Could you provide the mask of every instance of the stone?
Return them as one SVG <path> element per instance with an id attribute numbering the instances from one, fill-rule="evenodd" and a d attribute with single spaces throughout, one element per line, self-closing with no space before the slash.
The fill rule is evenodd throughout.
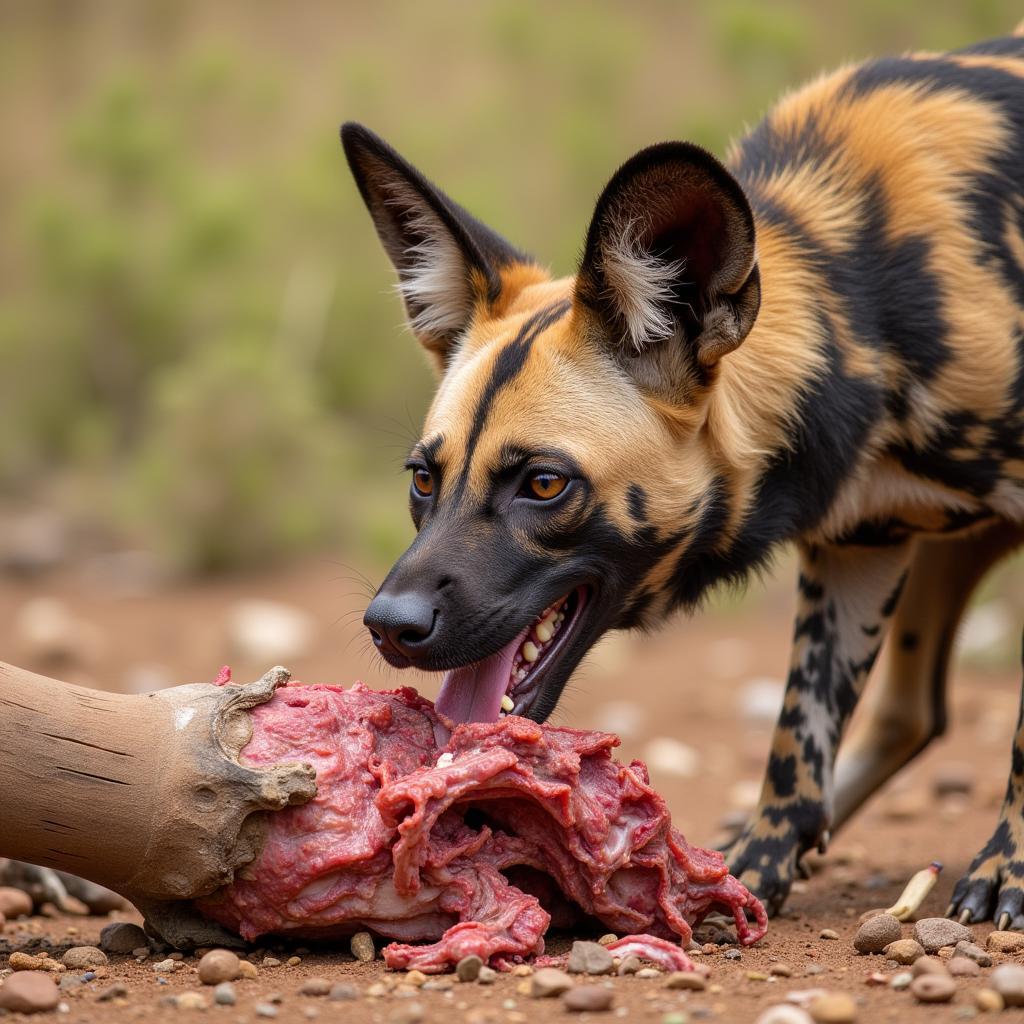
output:
<path id="1" fill-rule="evenodd" d="M 28 916 L 32 914 L 33 908 L 33 902 L 30 896 L 22 890 L 10 887 L 0 887 L 0 911 L 7 919 L 12 920 L 20 916 Z"/>
<path id="2" fill-rule="evenodd" d="M 621 976 L 631 975 L 635 974 L 642 969 L 642 962 L 636 955 L 631 954 L 622 959 L 617 968 L 617 973 Z"/>
<path id="3" fill-rule="evenodd" d="M 808 1008 L 811 1017 L 818 1024 L 851 1024 L 855 1021 L 857 1013 L 856 1005 L 853 999 L 845 993 L 837 992 L 829 992 L 818 997 L 811 1002 Z"/>
<path id="4" fill-rule="evenodd" d="M 987 952 L 977 945 L 972 942 L 961 941 L 956 944 L 954 951 L 954 956 L 967 958 L 975 962 L 981 967 L 988 967 L 992 965 L 992 958 Z"/>
<path id="5" fill-rule="evenodd" d="M 565 992 L 562 997 L 563 1004 L 566 1009 L 573 1012 L 603 1012 L 610 1009 L 614 1000 L 614 992 L 609 988 L 599 985 L 582 985 L 572 988 Z"/>
<path id="6" fill-rule="evenodd" d="M 986 948 L 994 952 L 1009 954 L 1015 953 L 1024 949 L 1024 933 L 1009 931 L 993 931 L 986 938 Z"/>
<path id="7" fill-rule="evenodd" d="M 206 997 L 199 992 L 195 991 L 186 991 L 176 996 L 176 1006 L 180 1009 L 205 1011 L 208 1007 Z"/>
<path id="8" fill-rule="evenodd" d="M 920 1002 L 929 1003 L 942 1003 L 949 1002 L 956 993 L 957 987 L 955 980 L 948 975 L 932 973 L 927 973 L 919 976 L 914 979 L 910 987 L 911 994 Z"/>
<path id="9" fill-rule="evenodd" d="M 489 985 L 494 984 L 498 976 L 497 971 L 486 965 L 483 965 L 478 972 L 477 981 L 479 985 Z"/>
<path id="10" fill-rule="evenodd" d="M 980 1012 L 992 1012 L 996 1013 L 1001 1012 L 1005 1007 L 1005 1002 L 1002 996 L 996 991 L 990 988 L 981 988 L 975 990 L 972 994 L 976 1006 Z"/>
<path id="11" fill-rule="evenodd" d="M 73 970 L 84 970 L 90 967 L 104 965 L 108 962 L 106 954 L 96 947 L 92 946 L 77 946 L 67 950 L 61 958 L 64 965 Z"/>
<path id="12" fill-rule="evenodd" d="M 899 939 L 888 944 L 883 950 L 884 957 L 902 965 L 910 965 L 926 954 L 922 945 L 914 939 Z"/>
<path id="13" fill-rule="evenodd" d="M 108 1002 L 113 1000 L 126 998 L 128 994 L 128 988 L 123 984 L 119 983 L 115 983 L 102 990 L 96 997 L 98 1002 Z"/>
<path id="14" fill-rule="evenodd" d="M 922 975 L 931 974 L 947 975 L 948 972 L 944 963 L 936 957 L 926 956 L 922 956 L 915 961 L 911 969 L 911 972 L 915 978 Z"/>
<path id="15" fill-rule="evenodd" d="M 973 960 L 963 956 L 955 956 L 950 959 L 946 965 L 948 973 L 954 977 L 974 977 L 979 976 L 981 972 L 981 968 L 979 964 Z"/>
<path id="16" fill-rule="evenodd" d="M 60 993 L 56 984 L 43 973 L 27 971 L 14 973 L 7 978 L 0 990 L 0 1009 L 27 1014 L 51 1011 L 56 1008 L 60 1000 Z"/>
<path id="17" fill-rule="evenodd" d="M 45 955 L 33 956 L 21 951 L 16 951 L 10 954 L 8 965 L 13 971 L 39 971 L 51 973 L 62 973 L 68 969 L 61 963 Z"/>
<path id="18" fill-rule="evenodd" d="M 756 1019 L 755 1024 L 814 1024 L 814 1020 L 803 1008 L 790 1004 L 777 1004 L 766 1008 Z"/>
<path id="19" fill-rule="evenodd" d="M 826 940 L 830 940 L 834 941 L 840 938 L 839 934 L 834 929 L 828 928 L 820 930 L 819 938 Z"/>
<path id="20" fill-rule="evenodd" d="M 59 980 L 59 989 L 62 994 L 69 994 L 78 989 L 82 988 L 86 983 L 81 976 L 73 974 L 63 974 Z"/>
<path id="21" fill-rule="evenodd" d="M 558 996 L 569 990 L 573 985 L 571 977 L 563 971 L 557 968 L 541 968 L 534 973 L 529 980 L 530 988 L 530 995 L 535 998 L 545 998 Z"/>
<path id="22" fill-rule="evenodd" d="M 279 958 L 267 955 L 262 958 L 261 966 L 268 968 L 275 968 L 281 966 L 281 961 Z"/>
<path id="23" fill-rule="evenodd" d="M 660 978 L 661 973 L 658 969 L 651 967 L 645 967 L 637 971 L 635 975 L 636 978 L 642 980 L 648 980 Z"/>
<path id="24" fill-rule="evenodd" d="M 483 965 L 483 961 L 479 956 L 472 954 L 461 959 L 456 966 L 456 974 L 460 982 L 470 983 L 476 981 L 481 969 Z"/>
<path id="25" fill-rule="evenodd" d="M 328 999 L 332 1001 L 352 1001 L 359 998 L 359 992 L 355 985 L 344 982 L 340 982 L 333 985 L 328 994 Z"/>
<path id="26" fill-rule="evenodd" d="M 235 1005 L 237 998 L 236 990 L 233 984 L 229 981 L 223 981 L 216 985 L 213 992 L 214 1002 L 218 1005 Z"/>
<path id="27" fill-rule="evenodd" d="M 239 978 L 253 981 L 259 977 L 259 971 L 255 964 L 248 960 L 242 959 L 239 963 Z"/>
<path id="28" fill-rule="evenodd" d="M 991 987 L 1003 998 L 1006 1007 L 1013 1007 L 1024 1006 L 1024 966 L 1017 964 L 1004 964 L 994 969 L 989 979 Z"/>
<path id="29" fill-rule="evenodd" d="M 606 946 L 610 945 L 617 941 L 618 941 L 618 936 L 613 933 L 606 933 L 597 940 L 599 944 Z"/>
<path id="30" fill-rule="evenodd" d="M 901 924 L 894 916 L 887 914 L 880 914 L 861 924 L 854 937 L 853 943 L 854 947 L 858 952 L 866 954 L 874 954 L 883 952 L 887 946 L 901 939 L 902 931 Z"/>
<path id="31" fill-rule="evenodd" d="M 724 951 L 723 955 L 725 959 L 737 961 L 741 959 L 742 955 L 739 949 L 733 948 L 729 948 Z"/>
<path id="32" fill-rule="evenodd" d="M 793 973 L 793 969 L 788 963 L 780 962 L 771 965 L 769 969 L 770 975 L 787 978 L 792 977 Z"/>
<path id="33" fill-rule="evenodd" d="M 904 971 L 906 972 L 900 972 L 892 976 L 890 983 L 890 987 L 897 991 L 901 991 L 910 987 L 914 979 L 913 973 Z"/>
<path id="34" fill-rule="evenodd" d="M 581 941 L 574 941 L 568 958 L 567 967 L 568 972 L 572 974 L 603 975 L 611 972 L 614 967 L 613 957 L 607 948 L 595 942 Z"/>
<path id="35" fill-rule="evenodd" d="M 418 1002 L 410 1002 L 392 1011 L 388 1018 L 389 1024 L 422 1024 L 425 1018 L 425 1008 Z"/>
<path id="36" fill-rule="evenodd" d="M 298 990 L 299 995 L 319 997 L 326 997 L 331 993 L 332 987 L 332 982 L 325 978 L 320 978 L 314 977 L 306 980 L 301 984 Z"/>
<path id="37" fill-rule="evenodd" d="M 265 1002 L 261 1002 L 254 1005 L 254 1011 L 258 1017 L 267 1018 L 276 1018 L 279 1012 L 276 1006 Z"/>
<path id="38" fill-rule="evenodd" d="M 706 979 L 700 974 L 695 971 L 675 971 L 668 976 L 665 983 L 665 988 L 672 989 L 698 991 L 703 991 L 706 987 Z"/>
<path id="39" fill-rule="evenodd" d="M 234 952 L 224 949 L 215 949 L 206 953 L 201 959 L 198 966 L 198 972 L 199 980 L 205 985 L 215 985 L 236 980 L 240 977 L 240 959 Z"/>
<path id="40" fill-rule="evenodd" d="M 153 965 L 152 969 L 156 973 L 173 973 L 179 966 L 179 962 L 173 959 L 168 958 Z"/>
<path id="41" fill-rule="evenodd" d="M 142 928 L 135 924 L 126 922 L 114 922 L 105 926 L 100 933 L 99 948 L 108 954 L 123 955 L 134 954 L 135 949 L 144 948 L 148 951 L 148 939 Z"/>
<path id="42" fill-rule="evenodd" d="M 350 941 L 350 947 L 352 955 L 357 961 L 364 962 L 372 962 L 376 957 L 376 949 L 372 937 L 369 932 L 362 931 L 354 934 Z"/>
<path id="43" fill-rule="evenodd" d="M 971 941 L 974 936 L 968 927 L 954 920 L 946 918 L 925 918 L 915 923 L 913 937 L 922 945 L 926 952 L 933 953 L 946 946 L 955 946 L 958 941 Z"/>

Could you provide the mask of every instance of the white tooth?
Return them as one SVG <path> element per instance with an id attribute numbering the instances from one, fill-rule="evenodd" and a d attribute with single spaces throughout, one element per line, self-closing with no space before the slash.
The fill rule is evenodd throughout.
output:
<path id="1" fill-rule="evenodd" d="M 526 662 L 531 663 L 535 662 L 539 656 L 539 651 L 535 644 L 531 641 L 526 641 L 521 648 L 523 657 Z"/>
<path id="2" fill-rule="evenodd" d="M 501 706 L 502 710 L 509 714 L 514 708 L 514 703 L 511 697 L 507 693 L 502 697 Z"/>
<path id="3" fill-rule="evenodd" d="M 536 625 L 535 634 L 538 641 L 542 643 L 547 643 L 552 638 L 554 630 L 554 621 L 546 619 Z"/>
<path id="4" fill-rule="evenodd" d="M 522 681 L 526 678 L 527 674 L 527 670 L 521 668 L 517 673 L 517 680 Z"/>
<path id="5" fill-rule="evenodd" d="M 559 613 L 556 617 L 556 624 L 560 625 L 564 622 L 565 616 L 563 613 Z"/>

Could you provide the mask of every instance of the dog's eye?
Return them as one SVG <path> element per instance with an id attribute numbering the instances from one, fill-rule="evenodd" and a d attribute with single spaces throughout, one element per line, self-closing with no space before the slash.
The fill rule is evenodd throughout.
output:
<path id="1" fill-rule="evenodd" d="M 433 479 L 429 471 L 423 467 L 414 467 L 412 480 L 414 492 L 421 497 L 429 497 L 433 492 Z"/>
<path id="2" fill-rule="evenodd" d="M 527 496 L 541 500 L 550 500 L 555 498 L 563 492 L 568 483 L 567 479 L 561 475 L 545 471 L 541 471 L 531 475 L 526 482 L 524 492 Z"/>

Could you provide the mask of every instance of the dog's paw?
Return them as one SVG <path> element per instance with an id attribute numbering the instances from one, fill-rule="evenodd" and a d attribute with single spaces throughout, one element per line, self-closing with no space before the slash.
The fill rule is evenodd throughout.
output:
<path id="1" fill-rule="evenodd" d="M 1002 818 L 990 839 L 974 859 L 967 872 L 956 884 L 947 915 L 968 923 L 992 919 L 999 930 L 1024 930 L 1024 849 L 1018 829 L 1013 828 L 1006 819 Z"/>
<path id="2" fill-rule="evenodd" d="M 781 833 L 769 825 L 767 829 L 759 828 L 763 819 L 753 821 L 731 844 L 725 852 L 730 871 L 763 903 L 770 916 L 775 916 L 782 908 L 798 873 L 799 850 L 792 833 Z"/>

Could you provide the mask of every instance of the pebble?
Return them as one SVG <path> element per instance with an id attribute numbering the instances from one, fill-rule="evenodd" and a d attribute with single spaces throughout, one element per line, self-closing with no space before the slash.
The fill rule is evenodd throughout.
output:
<path id="1" fill-rule="evenodd" d="M 593 975 L 601 975 L 609 973 L 613 970 L 614 964 L 612 955 L 607 948 L 595 942 L 575 941 L 568 958 L 567 969 L 569 973 Z"/>
<path id="2" fill-rule="evenodd" d="M 542 968 L 534 973 L 530 979 L 530 996 L 537 998 L 542 998 L 558 996 L 572 988 L 573 982 L 569 975 L 557 968 Z"/>
<path id="3" fill-rule="evenodd" d="M 900 923 L 894 916 L 887 914 L 880 914 L 863 923 L 855 934 L 853 942 L 854 947 L 858 952 L 866 954 L 880 953 L 889 945 L 901 939 L 902 931 Z"/>
<path id="4" fill-rule="evenodd" d="M 706 979 L 700 974 L 695 971 L 677 971 L 670 974 L 666 980 L 665 987 L 671 989 L 698 991 L 703 991 L 706 987 Z"/>
<path id="5" fill-rule="evenodd" d="M 461 958 L 456 967 L 456 974 L 460 982 L 470 983 L 476 981 L 483 964 L 482 958 L 474 954 Z"/>
<path id="6" fill-rule="evenodd" d="M 989 967 L 992 963 L 992 958 L 987 952 L 977 945 L 972 942 L 961 941 L 956 944 L 954 951 L 954 956 L 967 958 L 975 962 L 981 967 Z"/>
<path id="7" fill-rule="evenodd" d="M 957 988 L 955 980 L 947 975 L 929 973 L 921 975 L 915 978 L 910 987 L 911 993 L 918 1001 L 926 1003 L 945 1003 L 951 1001 L 956 992 Z"/>
<path id="8" fill-rule="evenodd" d="M 277 1018 L 279 1010 L 274 1005 L 264 1002 L 254 1004 L 254 1011 L 258 1017 L 269 1018 Z"/>
<path id="9" fill-rule="evenodd" d="M 1009 931 L 992 931 L 986 939 L 986 948 L 992 951 L 1007 954 L 1019 952 L 1024 948 L 1024 933 Z"/>
<path id="10" fill-rule="evenodd" d="M 153 965 L 153 971 L 156 973 L 172 973 L 178 968 L 179 962 L 175 960 L 168 958 Z"/>
<path id="11" fill-rule="evenodd" d="M 618 936 L 613 933 L 606 933 L 597 940 L 600 945 L 608 946 L 617 941 L 618 941 Z"/>
<path id="12" fill-rule="evenodd" d="M 819 938 L 825 940 L 838 940 L 840 937 L 838 933 L 833 929 L 828 928 L 820 930 Z"/>
<path id="13" fill-rule="evenodd" d="M 301 984 L 298 990 L 298 995 L 312 996 L 319 997 L 328 996 L 332 988 L 332 984 L 328 979 L 322 978 L 309 978 Z"/>
<path id="14" fill-rule="evenodd" d="M 771 965 L 769 969 L 769 973 L 776 976 L 788 978 L 793 976 L 793 968 L 787 963 L 780 962 Z"/>
<path id="15" fill-rule="evenodd" d="M 940 949 L 947 946 L 955 946 L 958 941 L 971 941 L 973 937 L 971 930 L 957 921 L 945 918 L 925 918 L 917 922 L 914 927 L 913 936 L 924 948 L 927 953 L 936 952 Z"/>
<path id="16" fill-rule="evenodd" d="M 621 976 L 636 974 L 642 967 L 642 962 L 637 956 L 630 954 L 621 961 L 617 969 L 617 973 Z"/>
<path id="17" fill-rule="evenodd" d="M 419 1002 L 411 1002 L 394 1010 L 389 1017 L 389 1024 L 422 1024 L 425 1017 L 425 1009 Z"/>
<path id="18" fill-rule="evenodd" d="M 562 1001 L 566 1009 L 575 1012 L 604 1012 L 611 1008 L 614 998 L 614 992 L 609 988 L 599 985 L 582 985 L 570 989 L 563 994 Z"/>
<path id="19" fill-rule="evenodd" d="M 886 974 L 876 971 L 869 974 L 865 980 L 866 984 L 873 986 L 887 986 L 889 982 L 889 978 Z"/>
<path id="20" fill-rule="evenodd" d="M 738 949 L 732 948 L 724 950 L 723 956 L 727 959 L 737 961 L 741 959 L 741 953 Z"/>
<path id="21" fill-rule="evenodd" d="M 180 994 L 176 997 L 175 1005 L 180 1009 L 205 1011 L 208 1007 L 207 999 L 200 992 L 194 991 L 187 991 Z"/>
<path id="22" fill-rule="evenodd" d="M 915 978 L 927 974 L 935 974 L 944 975 L 949 974 L 944 963 L 936 957 L 928 956 L 922 956 L 915 961 L 912 967 L 911 972 Z"/>
<path id="23" fill-rule="evenodd" d="M 108 954 L 134 954 L 136 949 L 143 948 L 148 954 L 148 939 L 142 928 L 135 924 L 124 922 L 114 922 L 105 926 L 100 933 L 99 948 Z"/>
<path id="24" fill-rule="evenodd" d="M 128 988 L 123 984 L 119 983 L 115 983 L 104 989 L 97 995 L 97 1002 L 108 1002 L 117 999 L 125 998 L 128 994 Z"/>
<path id="25" fill-rule="evenodd" d="M 60 1000 L 60 993 L 53 981 L 40 973 L 32 972 L 21 972 L 10 975 L 0 989 L 0 1009 L 28 1014 L 50 1011 L 56 1008 Z"/>
<path id="26" fill-rule="evenodd" d="M 77 946 L 67 950 L 62 957 L 62 964 L 71 969 L 84 969 L 94 966 L 104 965 L 108 962 L 106 954 L 96 947 L 92 946 Z"/>
<path id="27" fill-rule="evenodd" d="M 948 961 L 946 966 L 950 975 L 954 977 L 974 977 L 979 976 L 981 972 L 981 968 L 979 964 L 973 960 L 963 956 L 955 956 Z"/>
<path id="28" fill-rule="evenodd" d="M 789 1004 L 778 1004 L 769 1007 L 757 1017 L 755 1024 L 813 1024 L 814 1019 L 803 1009 L 797 1006 Z"/>
<path id="29" fill-rule="evenodd" d="M 78 989 L 82 988 L 85 983 L 84 976 L 80 976 L 72 974 L 65 974 L 60 977 L 59 986 L 61 993 L 68 994 Z"/>
<path id="30" fill-rule="evenodd" d="M 30 896 L 22 890 L 10 887 L 0 887 L 0 912 L 8 919 L 12 920 L 23 915 L 27 916 L 32 914 L 33 902 Z"/>
<path id="31" fill-rule="evenodd" d="M 649 980 L 658 978 L 661 976 L 661 972 L 655 968 L 651 967 L 645 967 L 636 972 L 635 977 L 641 980 Z"/>
<path id="32" fill-rule="evenodd" d="M 911 965 L 926 954 L 922 945 L 914 939 L 899 939 L 886 945 L 883 950 L 885 957 L 903 965 Z"/>
<path id="33" fill-rule="evenodd" d="M 264 956 L 260 965 L 267 968 L 275 968 L 281 966 L 282 961 L 278 958 L 271 956 Z"/>
<path id="34" fill-rule="evenodd" d="M 369 932 L 363 931 L 353 935 L 350 941 L 350 947 L 353 957 L 360 962 L 372 962 L 376 956 L 376 951 L 373 939 Z"/>
<path id="35" fill-rule="evenodd" d="M 533 968 L 528 964 L 519 964 L 512 968 L 511 974 L 515 977 L 530 977 L 533 973 Z"/>
<path id="36" fill-rule="evenodd" d="M 904 971 L 893 975 L 889 985 L 895 990 L 900 991 L 909 988 L 915 978 L 911 972 Z"/>
<path id="37" fill-rule="evenodd" d="M 980 1012 L 1001 1012 L 1005 1007 L 1005 1002 L 1002 996 L 996 990 L 989 988 L 983 988 L 975 990 L 972 994 L 975 1004 Z"/>
<path id="38" fill-rule="evenodd" d="M 200 960 L 198 967 L 199 980 L 206 985 L 216 985 L 223 982 L 230 982 L 239 978 L 241 969 L 239 957 L 230 950 L 222 949 L 215 949 L 206 953 Z"/>
<path id="39" fill-rule="evenodd" d="M 224 981 L 217 984 L 213 994 L 215 1003 L 219 1005 L 235 1005 L 237 998 L 235 987 L 230 981 Z"/>
<path id="40" fill-rule="evenodd" d="M 453 984 L 450 978 L 446 977 L 432 977 L 424 981 L 421 987 L 424 991 L 432 991 L 445 992 L 449 991 L 453 988 Z"/>
<path id="41" fill-rule="evenodd" d="M 819 1024 L 851 1024 L 856 1018 L 857 1009 L 853 999 L 845 993 L 833 992 L 819 996 L 810 1003 L 808 1010 L 813 1020 Z"/>
<path id="42" fill-rule="evenodd" d="M 1017 964 L 1005 964 L 996 968 L 992 973 L 989 980 L 992 988 L 1001 995 L 1007 1007 L 1024 1006 L 1024 966 Z"/>
<path id="43" fill-rule="evenodd" d="M 332 1001 L 352 1001 L 359 998 L 359 992 L 354 984 L 342 982 L 333 985 L 328 994 L 328 999 Z"/>

